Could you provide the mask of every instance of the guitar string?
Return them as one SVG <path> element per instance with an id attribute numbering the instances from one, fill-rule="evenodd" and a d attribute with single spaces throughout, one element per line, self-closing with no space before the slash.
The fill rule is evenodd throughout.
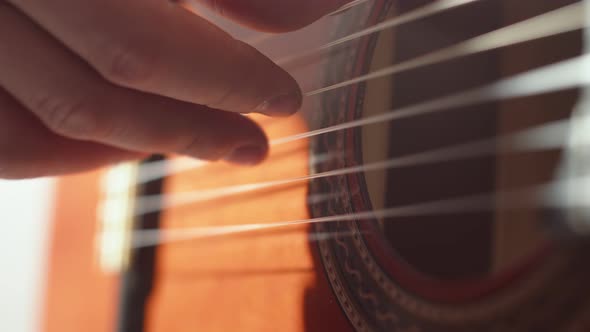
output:
<path id="1" fill-rule="evenodd" d="M 340 44 L 391 28 L 423 18 L 433 15 L 439 12 L 466 4 L 470 2 L 480 1 L 478 0 L 440 0 L 435 3 L 426 5 L 418 8 L 407 13 L 375 25 L 366 29 L 343 37 L 339 39 L 319 47 L 317 50 L 312 50 L 289 59 L 278 60 L 277 63 L 290 61 L 298 58 L 307 56 L 307 53 L 321 52 L 327 50 Z M 192 160 L 180 164 L 178 163 L 170 165 L 165 161 L 159 161 L 142 165 L 142 173 L 137 181 L 140 185 L 160 178 L 167 175 L 174 174 L 198 168 L 210 164 L 206 161 Z M 332 16 L 368 1 L 370 0 L 356 0 L 327 15 Z M 247 40 L 247 42 L 255 46 L 256 43 L 264 41 L 264 40 Z M 263 37 L 274 37 L 274 35 L 267 34 Z M 187 1 L 191 3 L 194 1 Z"/>
<path id="2" fill-rule="evenodd" d="M 374 219 L 391 219 L 387 222 L 395 222 L 401 220 L 396 218 L 461 213 L 468 213 L 512 209 L 519 209 L 534 206 L 547 208 L 568 209 L 588 208 L 588 203 L 583 195 L 569 195 L 572 186 L 582 186 L 587 188 L 590 184 L 590 177 L 574 177 L 567 179 L 554 181 L 550 183 L 518 189 L 466 196 L 461 197 L 407 205 L 369 211 L 306 219 L 237 225 L 213 226 L 205 226 L 179 229 L 147 230 L 134 231 L 132 235 L 133 240 L 132 247 L 136 249 L 174 242 L 211 238 L 291 227 L 301 225 L 321 224 L 348 221 L 362 222 Z M 118 232 L 113 232 L 112 236 L 118 236 Z M 108 232 L 103 236 L 110 236 Z"/>
<path id="3" fill-rule="evenodd" d="M 230 226 L 220 226 L 223 227 L 233 227 L 232 231 L 226 228 L 224 232 L 219 229 L 207 228 L 193 229 L 194 232 L 189 232 L 190 238 L 194 238 L 196 236 L 197 238 L 222 235 L 228 235 L 228 231 L 232 234 L 252 231 L 262 229 L 280 227 L 297 224 L 309 223 L 330 222 L 325 218 L 336 218 L 340 220 L 361 219 L 370 216 L 361 214 L 329 217 L 323 218 L 310 219 L 306 221 L 301 220 L 297 221 L 281 222 L 271 225 L 262 224 Z M 407 212 L 403 212 L 407 208 L 402 207 L 368 212 L 373 217 L 385 217 L 390 216 L 394 217 Z M 432 212 L 425 211 L 423 207 L 418 208 L 421 212 L 416 211 L 417 213 L 438 213 L 448 211 L 448 205 L 443 204 L 438 208 L 442 208 L 442 211 L 440 210 L 436 212 L 437 209 L 429 210 Z M 464 206 L 480 207 L 483 205 L 477 204 L 471 204 L 471 199 L 477 199 L 477 197 L 470 197 L 468 201 L 461 202 L 455 201 L 454 203 L 466 203 Z M 160 231 L 158 238 L 163 234 L 166 235 Z M 556 205 L 553 200 L 551 204 Z M 184 239 L 185 233 L 181 235 Z M 452 200 L 451 202 L 447 201 L 446 203 L 453 203 Z M 587 80 L 582 83 L 587 84 Z M 141 242 L 138 247 L 142 246 Z M 587 182 L 587 178 L 583 180 Z M 554 196 L 558 198 L 562 196 Z"/>
<path id="4" fill-rule="evenodd" d="M 259 33 L 254 36 L 245 39 L 242 41 L 254 46 L 259 46 L 269 40 L 278 36 L 277 34 L 267 33 Z M 356 7 L 361 5 L 371 0 L 355 0 L 351 2 L 328 14 L 323 17 L 335 16 L 343 13 L 355 7 Z"/>
<path id="5" fill-rule="evenodd" d="M 284 66 L 288 66 L 293 62 L 321 53 L 325 52 L 337 46 L 360 38 L 421 19 L 455 8 L 481 0 L 439 0 L 395 17 L 391 18 L 367 28 L 340 38 L 322 45 L 316 48 L 310 49 L 294 55 L 284 57 L 274 60 L 278 65 Z"/>
<path id="6" fill-rule="evenodd" d="M 585 25 L 583 13 L 579 2 L 500 29 L 471 39 L 453 46 L 418 57 L 377 71 L 366 75 L 317 90 L 309 92 L 307 96 L 313 96 L 336 89 L 370 80 L 397 74 L 403 71 L 414 69 L 463 56 L 527 41 L 533 39 L 537 39 L 578 29 Z M 347 129 L 369 124 L 393 120 L 399 110 L 395 110 L 372 118 L 362 119 L 326 128 L 311 131 L 273 140 L 269 144 L 274 146 L 339 130 Z M 139 183 L 144 183 L 176 173 L 204 166 L 209 163 L 204 161 L 197 161 L 193 163 L 186 163 L 174 169 L 168 169 L 165 162 L 159 161 L 154 164 L 145 164 L 141 166 L 152 170 L 147 172 L 143 179 L 139 179 Z M 443 100 L 436 100 L 431 103 L 440 102 Z"/>
<path id="7" fill-rule="evenodd" d="M 381 114 L 352 121 L 271 141 L 272 146 L 343 130 L 356 128 L 405 118 L 414 117 L 436 112 L 443 112 L 480 103 L 498 100 L 502 100 L 552 92 L 577 87 L 588 83 L 588 78 L 584 77 L 579 69 L 590 63 L 590 55 L 584 55 L 573 59 L 567 60 L 523 73 L 480 87 L 416 104 L 391 110 Z M 150 169 L 148 175 L 140 180 L 155 179 L 158 175 L 163 176 L 169 173 L 163 163 L 159 162 Z M 181 170 L 194 169 L 207 163 L 203 162 L 194 164 L 187 163 Z"/>
<path id="8" fill-rule="evenodd" d="M 158 211 L 176 206 L 198 203 L 271 188 L 329 177 L 420 165 L 431 163 L 473 158 L 493 154 L 512 152 L 547 150 L 566 146 L 569 131 L 570 119 L 547 124 L 519 132 L 452 146 L 445 147 L 371 163 L 318 173 L 302 177 L 229 186 L 211 189 L 205 189 L 189 192 L 138 197 L 137 204 L 136 216 Z M 313 202 L 317 204 L 334 197 L 315 197 Z M 590 138 L 578 143 L 584 146 L 590 146 Z M 580 122 L 580 117 L 575 120 Z"/>
<path id="9" fill-rule="evenodd" d="M 393 75 L 400 72 L 418 68 L 468 55 L 482 52 L 563 33 L 583 28 L 586 24 L 582 3 L 575 3 L 505 27 L 492 31 L 443 49 L 394 65 L 348 80 L 304 93 L 307 97 L 316 95 L 355 84 Z"/>
<path id="10" fill-rule="evenodd" d="M 353 1 L 352 1 L 347 4 L 343 5 L 343 6 L 327 15 L 328 16 L 334 16 L 339 15 L 353 8 L 372 0 L 355 0 Z"/>
<path id="11" fill-rule="evenodd" d="M 391 111 L 375 116 L 357 120 L 329 127 L 298 134 L 273 140 L 269 143 L 273 146 L 332 132 L 396 119 L 409 113 L 413 116 L 413 113 L 422 113 L 421 109 L 425 109 L 425 112 L 434 107 L 440 107 L 440 104 L 451 104 L 443 107 L 458 107 L 464 105 L 455 105 L 457 99 L 478 99 L 482 94 L 491 93 L 501 90 L 503 85 L 522 85 L 518 88 L 528 90 L 525 84 L 531 84 L 531 87 L 537 87 L 550 82 L 535 82 L 527 77 L 534 76 L 538 76 L 534 79 L 541 79 L 552 78 L 551 74 L 541 75 L 527 74 L 537 70 L 533 70 L 512 78 L 500 80 L 485 87 L 472 89 L 455 95 L 444 97 Z M 485 48 L 514 41 L 525 41 L 527 32 L 520 35 L 515 33 L 510 40 L 503 40 L 499 43 L 500 39 L 490 38 L 489 41 L 496 41 L 489 43 L 474 43 L 465 50 L 472 50 L 476 48 Z M 369 74 L 371 80 L 377 76 L 382 77 L 385 72 L 391 72 L 398 73 L 406 68 L 418 68 L 417 63 L 422 61 L 411 60 L 406 62 L 386 68 L 379 73 Z M 574 19 L 563 25 L 560 23 L 556 24 L 556 30 L 548 29 L 543 34 L 553 34 L 552 32 L 568 30 L 581 23 L 579 14 L 574 16 L 579 20 Z M 556 21 L 539 21 L 535 20 L 527 23 L 531 23 L 544 25 L 546 23 L 546 27 L 551 26 Z M 433 64 L 439 55 L 432 56 L 428 55 L 421 59 L 428 59 L 428 64 Z M 351 85 L 359 82 L 351 83 L 359 79 L 355 79 L 347 82 L 339 83 L 340 87 L 344 85 Z M 520 29 L 514 30 L 508 29 L 503 32 L 508 32 L 525 31 Z M 583 60 L 577 65 L 582 66 L 585 60 Z M 566 13 L 568 17 L 573 12 L 561 12 Z M 564 75 L 567 76 L 565 72 L 571 70 L 571 68 L 564 71 Z M 502 38 L 509 35 L 502 34 Z M 574 6 L 568 9 L 576 9 Z M 447 53 L 443 51 L 443 53 L 435 52 L 439 54 Z M 328 87 L 322 89 L 327 91 Z M 528 22 L 522 22 L 523 25 Z M 507 94 L 511 91 L 505 91 Z M 515 82 L 522 80 L 522 82 Z"/>
<path id="12" fill-rule="evenodd" d="M 141 234 L 139 239 L 132 239 L 131 249 L 136 249 L 155 246 L 165 243 L 178 242 L 190 240 L 195 240 L 190 235 L 183 238 L 180 234 L 170 234 L 167 239 L 163 241 L 161 238 L 162 234 L 158 232 L 150 232 L 150 230 L 144 230 Z M 314 242 L 323 241 L 335 238 L 345 238 L 360 235 L 367 235 L 373 233 L 368 231 L 361 230 L 354 232 L 334 231 L 330 232 L 322 231 L 307 233 L 307 243 Z M 110 237 L 117 242 L 121 234 L 106 232 L 99 235 L 99 241 L 110 242 L 109 236 Z M 207 240 L 219 238 L 221 234 L 217 235 L 211 236 L 201 236 L 195 239 L 203 240 Z M 238 235 L 241 233 L 232 233 L 226 235 Z M 196 231 L 193 228 L 192 231 Z"/>

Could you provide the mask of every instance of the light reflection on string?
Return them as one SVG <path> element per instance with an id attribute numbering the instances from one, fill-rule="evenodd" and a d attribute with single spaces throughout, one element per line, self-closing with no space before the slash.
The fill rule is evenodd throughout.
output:
<path id="1" fill-rule="evenodd" d="M 494 193 L 434 201 L 384 209 L 340 215 L 298 220 L 266 222 L 262 223 L 226 226 L 208 226 L 192 228 L 160 230 L 150 230 L 134 231 L 132 248 L 139 248 L 174 242 L 211 238 L 289 227 L 293 226 L 346 221 L 359 221 L 389 218 L 388 222 L 395 222 L 400 217 L 436 215 L 444 214 L 477 212 L 500 209 L 516 209 L 528 207 L 532 204 L 548 208 L 566 209 L 570 208 L 587 207 L 589 202 L 563 194 L 572 186 L 590 186 L 590 177 L 561 180 L 547 184 L 509 191 L 501 191 Z"/>
<path id="2" fill-rule="evenodd" d="M 209 227 L 179 230 L 151 231 L 141 231 L 135 234 L 136 240 L 133 245 L 138 248 L 162 243 L 221 236 L 296 225 L 373 218 L 393 218 L 401 216 L 478 211 L 489 209 L 491 201 L 501 200 L 500 208 L 518 208 L 531 202 L 540 203 L 544 206 L 561 208 L 566 207 L 587 206 L 588 202 L 584 202 L 563 194 L 565 187 L 578 186 L 589 186 L 589 178 L 577 178 L 515 192 L 503 192 L 492 195 L 482 195 L 358 213 L 346 215 L 300 220 L 244 225 Z M 293 140 L 349 128 L 380 122 L 403 117 L 425 114 L 439 109 L 431 106 L 436 103 L 442 103 L 444 108 L 456 107 L 489 100 L 517 97 L 569 88 L 590 83 L 587 78 L 575 75 L 574 71 L 589 63 L 587 55 L 579 58 L 497 82 L 487 87 L 472 90 L 453 96 L 443 98 L 422 104 L 431 107 L 410 107 L 394 112 L 399 114 L 393 117 L 393 112 L 380 117 L 323 129 L 305 134 L 310 136 L 294 136 L 272 141 L 273 145 L 283 144 Z M 480 141 L 457 147 L 444 148 L 444 152 L 435 150 L 429 158 L 424 158 L 421 162 L 439 160 L 434 155 L 453 157 L 453 151 L 461 158 L 497 151 L 496 143 L 515 149 L 527 149 L 561 147 L 563 143 L 563 134 L 568 131 L 568 121 L 544 126 L 518 135 L 508 137 L 498 137 L 488 141 Z M 536 22 L 533 30 L 514 36 L 517 30 L 501 29 L 494 32 L 494 39 L 487 34 L 475 38 L 487 37 L 490 42 L 487 47 L 466 48 L 475 52 L 508 45 L 499 35 L 512 35 L 511 44 L 577 29 L 585 26 L 578 12 L 582 10 L 578 4 L 567 6 L 568 16 L 555 16 L 547 25 L 547 15 L 555 15 L 556 11 L 522 23 Z M 314 95 L 361 81 L 347 81 L 334 86 L 311 92 L 307 95 Z M 445 49 L 438 52 L 447 56 L 432 57 L 436 62 L 457 57 L 457 54 Z M 372 79 L 395 73 L 378 72 L 358 79 Z M 331 197 L 313 196 L 313 201 L 318 203 Z M 371 165 L 363 165 L 361 171 L 371 171 Z M 433 62 L 423 61 L 420 67 Z M 555 80 L 546 83 L 547 77 Z M 539 22 L 543 17 L 543 28 Z M 543 70 L 553 70 L 553 72 L 543 72 Z M 565 13 L 564 8 L 558 13 Z"/>
<path id="3" fill-rule="evenodd" d="M 439 0 L 393 18 L 384 21 L 362 30 L 343 37 L 330 42 L 313 49 L 304 51 L 300 53 L 274 60 L 276 63 L 283 66 L 287 66 L 293 62 L 313 55 L 327 51 L 337 46 L 360 38 L 421 19 L 455 8 L 481 0 Z"/>
<path id="4" fill-rule="evenodd" d="M 493 154 L 512 152 L 555 149 L 566 146 L 570 125 L 570 120 L 562 120 L 520 132 L 437 149 L 405 156 L 392 158 L 387 160 L 318 173 L 303 177 L 236 185 L 211 189 L 198 190 L 191 192 L 139 197 L 137 214 L 143 214 L 157 211 L 175 206 L 198 203 L 281 186 L 324 178 L 365 172 L 421 165 L 430 163 L 472 158 Z M 331 196 L 314 198 L 314 203 L 319 203 Z M 590 136 L 587 142 L 579 142 L 590 148 Z"/>
<path id="5" fill-rule="evenodd" d="M 276 34 L 266 33 L 258 33 L 254 37 L 248 38 L 243 41 L 255 47 L 260 45 L 276 37 Z M 325 17 L 333 16 L 338 15 L 347 11 L 353 8 L 372 0 L 355 0 L 351 2 L 328 14 Z"/>
<path id="6" fill-rule="evenodd" d="M 482 52 L 563 33 L 583 28 L 586 23 L 581 3 L 575 3 L 532 18 L 476 37 L 443 49 L 394 65 L 342 82 L 307 92 L 305 96 L 312 96 L 366 81 L 389 76 L 402 72 L 454 59 L 459 57 Z"/>
<path id="7" fill-rule="evenodd" d="M 582 75 L 579 68 L 590 63 L 590 55 L 585 55 L 529 71 L 480 87 L 416 104 L 391 110 L 378 115 L 360 119 L 341 124 L 281 138 L 271 141 L 271 145 L 278 145 L 302 139 L 347 129 L 365 126 L 400 119 L 419 116 L 435 112 L 440 112 L 485 102 L 528 96 L 573 88 L 590 83 L 589 78 Z"/>

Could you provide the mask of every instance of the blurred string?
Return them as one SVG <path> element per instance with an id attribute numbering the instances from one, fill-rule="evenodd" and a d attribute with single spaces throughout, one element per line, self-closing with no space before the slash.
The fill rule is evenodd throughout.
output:
<path id="1" fill-rule="evenodd" d="M 278 64 L 286 67 L 298 61 L 330 50 L 335 47 L 360 38 L 389 29 L 427 17 L 480 0 L 439 0 L 395 17 L 391 18 L 367 28 L 335 40 L 320 46 L 297 54 L 273 60 Z"/>
<path id="2" fill-rule="evenodd" d="M 518 208 L 534 203 L 544 207 L 558 208 L 589 207 L 584 195 L 566 195 L 573 188 L 587 188 L 590 184 L 590 176 L 568 178 L 538 186 L 510 191 L 505 191 L 349 214 L 291 221 L 276 221 L 242 225 L 215 226 L 180 229 L 136 231 L 133 235 L 134 240 L 133 247 L 138 248 L 172 242 L 237 234 L 297 225 L 380 218 L 391 218 L 420 215 L 481 211 L 493 208 Z M 138 199 L 138 215 L 157 211 L 175 206 L 195 203 L 322 178 L 443 161 L 477 157 L 488 154 L 561 148 L 568 144 L 567 136 L 571 133 L 572 121 L 580 121 L 580 116 L 575 119 L 559 121 L 516 133 L 367 164 L 339 169 L 303 177 L 253 183 L 160 196 L 145 196 Z M 388 111 L 382 114 L 337 125 L 273 140 L 270 145 L 275 146 L 323 134 L 404 118 L 417 116 L 485 102 L 521 97 L 590 85 L 590 77 L 581 69 L 590 67 L 590 56 L 586 54 L 575 58 L 532 70 L 479 87 L 443 97 Z M 490 50 L 580 29 L 587 28 L 585 12 L 582 3 L 576 3 L 482 35 L 440 50 L 349 80 L 306 93 L 310 97 L 340 88 L 467 55 Z M 308 56 L 354 39 L 395 26 L 394 21 L 386 21 L 382 25 L 365 30 L 286 60 L 293 61 L 298 57 Z M 154 167 L 147 177 L 139 181 L 148 181 L 171 173 L 153 165 L 146 165 Z M 449 8 L 477 0 L 450 1 L 442 0 L 438 2 L 439 8 Z M 310 196 L 310 202 L 320 203 L 342 193 Z M 171 171 L 184 171 L 205 163 L 198 163 Z M 434 11 L 427 6 L 419 9 L 423 16 Z M 590 145 L 589 139 L 581 143 L 584 148 Z"/>
<path id="3" fill-rule="evenodd" d="M 242 40 L 245 42 L 255 47 L 260 45 L 278 36 L 276 34 L 264 33 L 259 33 L 252 37 Z M 338 15 L 347 11 L 353 8 L 372 0 L 355 0 L 326 15 L 326 17 Z"/>
<path id="4" fill-rule="evenodd" d="M 582 3 L 575 3 L 499 29 L 459 43 L 449 47 L 424 55 L 342 82 L 305 93 L 305 96 L 312 96 L 366 81 L 389 76 L 408 70 L 415 69 L 469 55 L 509 46 L 516 44 L 560 34 L 584 28 L 586 24 Z"/>
<path id="5" fill-rule="evenodd" d="M 571 124 L 574 120 L 560 120 L 520 132 L 432 150 L 371 163 L 318 173 L 300 177 L 227 186 L 211 189 L 204 189 L 187 192 L 149 196 L 140 196 L 137 200 L 136 216 L 150 213 L 177 206 L 199 203 L 273 188 L 325 178 L 360 173 L 421 165 L 431 163 L 473 158 L 487 155 L 514 152 L 547 150 L 567 147 Z M 590 134 L 584 140 L 577 143 L 586 148 L 590 148 Z M 318 203 L 334 197 L 315 198 L 314 202 Z M 574 121 L 583 121 L 578 118 Z"/>
<path id="6" fill-rule="evenodd" d="M 570 187 L 590 186 L 590 176 L 582 178 L 572 178 L 520 189 L 468 196 L 388 208 L 362 212 L 298 220 L 260 222 L 252 224 L 215 226 L 206 226 L 190 228 L 134 231 L 132 235 L 133 240 L 132 248 L 140 248 L 175 242 L 219 237 L 303 225 L 350 221 L 361 222 L 373 219 L 386 219 L 386 222 L 402 221 L 401 217 L 480 212 L 492 210 L 517 209 L 528 207 L 532 204 L 547 208 L 566 209 L 570 208 L 589 207 L 589 202 L 576 196 L 565 195 Z M 108 232 L 102 236 L 109 236 Z"/>
<path id="7" fill-rule="evenodd" d="M 280 35 L 277 34 L 267 33 L 262 33 L 258 32 L 253 34 L 255 35 L 242 38 L 242 41 L 256 47 Z M 334 16 L 345 12 L 353 8 L 373 0 L 355 0 L 350 2 L 336 10 L 324 16 L 326 17 Z M 182 4 L 188 8 L 193 10 L 199 12 L 202 7 L 201 1 L 197 0 L 181 0 L 179 1 L 175 1 Z"/>

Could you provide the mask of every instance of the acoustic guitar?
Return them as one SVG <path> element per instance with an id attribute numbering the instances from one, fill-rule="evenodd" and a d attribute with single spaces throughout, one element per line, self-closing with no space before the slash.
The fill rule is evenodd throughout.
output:
<path id="1" fill-rule="evenodd" d="M 586 0 L 358 0 L 302 30 L 282 35 L 259 34 L 236 26 L 191 3 L 183 5 L 214 21 L 236 36 L 250 42 L 294 75 L 305 91 L 304 108 L 296 115 L 282 120 L 253 115 L 271 138 L 271 153 L 266 163 L 249 168 L 163 156 L 60 179 L 52 238 L 43 328 L 43 332 L 351 331 L 441 332 L 460 331 L 590 332 L 590 226 L 588 162 L 590 58 L 586 55 L 590 8 Z"/>

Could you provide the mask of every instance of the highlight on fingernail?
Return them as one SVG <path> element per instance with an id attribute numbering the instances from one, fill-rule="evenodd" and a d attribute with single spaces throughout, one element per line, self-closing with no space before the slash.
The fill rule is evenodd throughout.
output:
<path id="1" fill-rule="evenodd" d="M 230 153 L 225 159 L 226 161 L 237 164 L 246 165 L 254 165 L 258 164 L 263 161 L 266 157 L 268 150 L 267 146 L 259 145 L 246 145 L 237 148 Z"/>
<path id="2" fill-rule="evenodd" d="M 287 116 L 292 114 L 296 112 L 301 108 L 302 104 L 302 95 L 300 91 L 295 92 L 281 95 L 271 98 L 268 100 L 264 101 L 261 105 L 257 107 L 255 111 L 261 113 L 269 115 Z"/>

